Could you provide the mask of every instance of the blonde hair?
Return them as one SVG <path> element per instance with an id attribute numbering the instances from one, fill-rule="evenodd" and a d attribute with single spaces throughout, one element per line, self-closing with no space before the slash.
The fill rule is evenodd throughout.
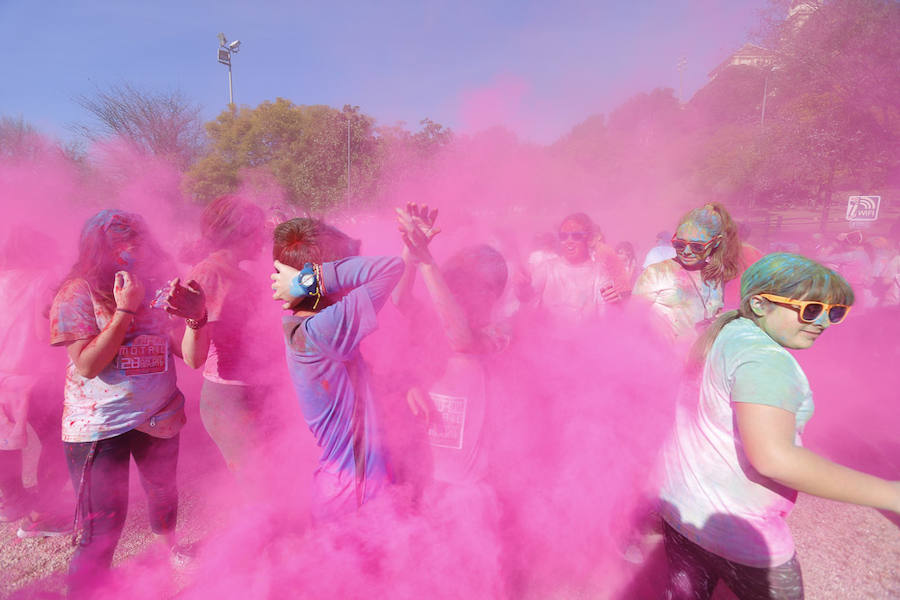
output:
<path id="1" fill-rule="evenodd" d="M 810 259 L 799 255 L 787 253 L 774 253 L 762 257 L 745 271 L 741 279 L 741 301 L 739 309 L 726 312 L 719 316 L 700 337 L 691 349 L 688 363 L 689 367 L 700 368 L 716 338 L 724 326 L 736 319 L 742 317 L 756 321 L 757 315 L 751 310 L 750 301 L 754 296 L 765 293 L 797 299 L 810 299 L 832 304 L 841 304 L 852 305 L 855 298 L 853 290 L 849 284 L 841 275 Z"/>
<path id="2" fill-rule="evenodd" d="M 712 250 L 707 258 L 707 263 L 701 270 L 702 280 L 724 283 L 736 278 L 741 268 L 741 243 L 739 237 L 737 225 L 724 207 L 718 203 L 709 203 L 701 207 L 691 210 L 681 220 L 676 230 L 686 223 L 694 223 L 714 232 L 722 237 L 721 242 Z"/>

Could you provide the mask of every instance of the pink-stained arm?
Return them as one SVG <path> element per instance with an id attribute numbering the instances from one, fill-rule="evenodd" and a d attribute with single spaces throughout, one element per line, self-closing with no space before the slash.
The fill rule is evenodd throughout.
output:
<path id="1" fill-rule="evenodd" d="M 833 500 L 900 512 L 900 482 L 886 480 L 848 468 L 830 461 L 811 451 L 795 444 L 795 415 L 789 411 L 772 406 L 740 402 L 734 402 L 737 423 L 744 449 L 751 464 L 760 474 L 801 492 Z"/>
<path id="2" fill-rule="evenodd" d="M 186 365 L 193 369 L 197 369 L 204 365 L 208 355 L 210 343 L 209 328 L 212 324 L 208 323 L 199 329 L 195 330 L 186 326 L 181 342 L 181 349 L 182 357 Z"/>
<path id="3" fill-rule="evenodd" d="M 418 262 L 411 255 L 407 246 L 404 245 L 401 256 L 404 262 L 404 269 L 400 279 L 397 285 L 392 292 L 391 297 L 392 303 L 404 314 L 410 314 L 414 305 L 412 290 L 414 284 Z"/>
<path id="4" fill-rule="evenodd" d="M 181 285 L 177 277 L 170 285 L 170 290 L 166 300 L 165 310 L 170 314 L 177 317 L 199 320 L 207 313 L 206 306 L 206 298 L 203 289 L 197 281 L 192 279 L 185 285 Z M 180 341 L 181 357 L 190 368 L 197 369 L 204 364 L 208 355 L 210 341 L 208 324 L 196 330 L 186 326 Z M 176 340 L 174 347 L 179 347 Z"/>
<path id="5" fill-rule="evenodd" d="M 458 352 L 469 352 L 477 350 L 479 337 L 473 331 L 462 308 L 447 285 L 445 280 L 438 267 L 433 261 L 427 262 L 421 262 L 420 268 L 424 282 L 437 312 L 438 317 L 452 350 Z"/>
<path id="6" fill-rule="evenodd" d="M 101 333 L 89 339 L 77 340 L 67 345 L 68 354 L 79 374 L 86 378 L 91 379 L 97 376 L 116 356 L 133 321 L 133 316 L 127 313 L 117 311 Z"/>
<path id="7" fill-rule="evenodd" d="M 428 247 L 432 239 L 440 230 L 434 227 L 437 210 L 429 212 L 427 205 L 418 206 L 411 202 L 406 209 L 396 209 L 401 236 L 404 242 L 406 269 L 414 268 L 414 263 L 418 263 L 425 284 L 436 310 L 440 322 L 452 350 L 459 352 L 474 351 L 477 347 L 478 337 L 472 330 L 464 311 L 449 288 Z M 408 283 L 411 287 L 413 275 L 411 273 Z"/>
<path id="8" fill-rule="evenodd" d="M 142 282 L 126 271 L 118 271 L 115 276 L 113 292 L 117 308 L 106 327 L 97 335 L 91 338 L 75 341 L 67 345 L 67 351 L 79 374 L 89 379 L 96 377 L 115 357 L 123 342 L 144 297 L 144 288 Z"/>

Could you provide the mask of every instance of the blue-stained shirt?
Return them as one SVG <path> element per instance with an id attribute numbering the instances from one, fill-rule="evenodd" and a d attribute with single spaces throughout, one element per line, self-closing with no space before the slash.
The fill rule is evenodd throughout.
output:
<path id="1" fill-rule="evenodd" d="M 304 418 L 322 452 L 314 477 L 312 516 L 319 521 L 349 512 L 376 495 L 391 479 L 377 412 L 370 389 L 368 369 L 359 350 L 360 342 L 377 328 L 377 314 L 402 274 L 404 262 L 396 257 L 353 257 L 322 265 L 322 282 L 329 298 L 340 297 L 338 301 L 310 317 L 288 316 L 283 317 L 287 364 Z"/>

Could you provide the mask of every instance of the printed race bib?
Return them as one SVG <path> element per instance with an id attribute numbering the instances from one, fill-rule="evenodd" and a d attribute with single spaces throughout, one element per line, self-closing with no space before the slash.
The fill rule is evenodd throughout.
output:
<path id="1" fill-rule="evenodd" d="M 437 412 L 437 418 L 433 418 L 428 431 L 430 444 L 434 446 L 458 449 L 462 449 L 467 398 L 450 396 L 430 392 L 429 395 Z"/>
<path id="2" fill-rule="evenodd" d="M 116 360 L 116 368 L 124 370 L 127 376 L 167 372 L 168 340 L 165 336 L 149 335 L 139 335 L 127 345 L 120 346 Z"/>

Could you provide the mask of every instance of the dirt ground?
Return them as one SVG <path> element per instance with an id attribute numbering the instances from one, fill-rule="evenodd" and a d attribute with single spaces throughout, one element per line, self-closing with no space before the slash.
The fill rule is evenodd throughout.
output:
<path id="1" fill-rule="evenodd" d="M 900 520 L 883 515 L 875 510 L 842 504 L 802 495 L 790 519 L 803 569 L 807 598 L 811 600 L 884 600 L 900 598 Z M 20 539 L 16 537 L 17 524 L 0 523 L 0 599 L 23 600 L 60 598 L 64 592 L 64 574 L 72 549 L 70 538 Z M 128 561 L 139 561 L 153 551 L 153 540 L 147 528 L 146 505 L 140 490 L 134 489 L 127 523 L 114 560 L 118 566 Z M 210 507 L 204 505 L 199 493 L 204 487 L 204 477 L 191 477 L 192 485 L 183 485 L 178 529 L 187 543 L 203 538 L 204 528 L 212 525 Z M 558 597 L 605 597 L 602 589 Z M 715 597 L 720 600 L 732 598 L 731 594 L 720 586 Z M 175 580 L 184 585 L 185 578 Z"/>

